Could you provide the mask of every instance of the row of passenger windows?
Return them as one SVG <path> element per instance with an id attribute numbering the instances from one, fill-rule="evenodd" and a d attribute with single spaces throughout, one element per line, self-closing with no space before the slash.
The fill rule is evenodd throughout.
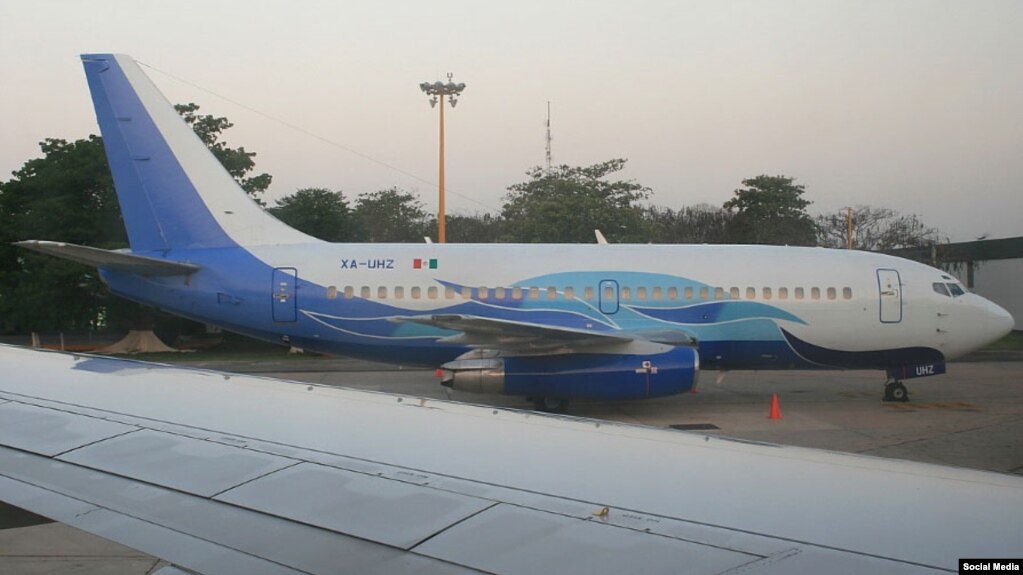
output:
<path id="1" fill-rule="evenodd" d="M 617 289 L 619 301 L 666 301 L 743 299 L 782 300 L 822 300 L 835 300 L 840 297 L 846 300 L 852 299 L 854 293 L 850 287 L 836 288 L 804 287 L 760 287 L 701 288 L 685 287 L 630 287 L 624 286 Z M 345 286 L 340 290 L 335 286 L 329 286 L 326 295 L 328 299 L 335 299 L 339 295 L 347 299 L 358 297 L 365 299 L 424 299 L 442 299 L 521 300 L 557 300 L 560 292 L 554 287 L 515 287 L 511 288 L 465 287 L 460 288 L 431 286 L 424 288 L 417 286 L 407 288 L 400 286 L 393 287 Z M 587 287 L 577 290 L 572 287 L 565 287 L 561 293 L 561 299 L 574 300 L 579 292 L 584 301 L 594 301 L 597 288 Z M 616 299 L 614 286 L 603 286 L 602 300 L 609 301 Z"/>

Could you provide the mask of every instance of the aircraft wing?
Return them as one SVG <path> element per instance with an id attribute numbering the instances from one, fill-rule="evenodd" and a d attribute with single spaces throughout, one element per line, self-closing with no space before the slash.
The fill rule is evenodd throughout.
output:
<path id="1" fill-rule="evenodd" d="M 199 270 L 200 266 L 192 264 L 161 259 L 61 242 L 34 240 L 14 242 L 20 247 L 92 266 L 150 276 L 187 275 Z"/>
<path id="2" fill-rule="evenodd" d="M 633 332 L 620 330 L 612 332 L 602 332 L 476 316 L 457 314 L 394 317 L 390 321 L 416 323 L 461 332 L 442 341 L 449 343 L 507 350 L 526 350 L 553 349 L 565 347 L 576 348 L 598 345 L 623 344 L 637 340 L 643 340 L 672 345 L 696 345 L 696 340 L 691 335 L 675 330 L 652 330 Z"/>
<path id="3" fill-rule="evenodd" d="M 96 357 L 0 347 L 0 499 L 153 555 L 195 573 L 481 573 L 496 574 L 573 573 L 920 573 L 956 570 L 958 557 L 1017 557 L 1023 541 L 1023 477 L 743 441 L 676 431 Z"/>

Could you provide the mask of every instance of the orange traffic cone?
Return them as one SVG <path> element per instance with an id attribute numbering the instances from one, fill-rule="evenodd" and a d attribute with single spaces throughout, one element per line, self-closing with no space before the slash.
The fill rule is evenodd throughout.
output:
<path id="1" fill-rule="evenodd" d="M 769 413 L 768 418 L 774 420 L 781 419 L 781 417 L 779 405 L 778 398 L 776 393 L 772 393 Z"/>

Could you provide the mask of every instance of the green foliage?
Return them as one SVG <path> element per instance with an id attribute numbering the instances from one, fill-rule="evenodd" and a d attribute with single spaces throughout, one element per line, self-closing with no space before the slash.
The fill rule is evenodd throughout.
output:
<path id="1" fill-rule="evenodd" d="M 127 240 L 101 139 L 94 135 L 72 142 L 50 138 L 40 144 L 43 157 L 29 160 L 7 182 L 0 182 L 0 329 L 11 331 L 80 330 L 129 327 L 146 314 L 135 304 L 109 295 L 93 268 L 13 247 L 10 242 L 29 239 L 62 241 L 108 249 L 127 247 Z M 190 104 L 176 108 L 236 180 L 251 194 L 261 193 L 269 186 L 271 178 L 268 174 L 247 176 L 254 169 L 253 153 L 229 148 L 218 138 L 232 125 L 227 119 L 197 114 L 198 105 Z"/>
<path id="2" fill-rule="evenodd" d="M 244 147 L 230 148 L 220 138 L 223 133 L 234 125 L 227 118 L 208 115 L 198 115 L 199 106 L 194 103 L 174 105 L 175 109 L 190 126 L 242 188 L 259 204 L 265 206 L 259 195 L 265 192 L 273 180 L 270 174 L 264 173 L 252 176 L 247 175 L 255 168 L 255 152 L 247 152 Z"/>
<path id="3" fill-rule="evenodd" d="M 44 239 L 90 245 L 108 249 L 128 246 L 100 137 L 91 136 L 71 143 L 58 139 L 48 139 L 40 144 L 44 157 L 30 160 L 7 181 L 0 183 L 0 314 L 4 319 L 4 329 L 20 331 L 93 328 L 100 319 L 108 322 L 132 313 L 130 303 L 106 298 L 104 289 L 95 271 L 85 266 L 29 252 L 11 245 L 15 241 L 27 239 Z"/>
<path id="4" fill-rule="evenodd" d="M 733 215 L 728 211 L 705 203 L 694 206 L 684 206 L 678 210 L 654 206 L 647 208 L 644 213 L 650 240 L 655 243 L 680 244 L 716 244 L 729 243 L 728 227 Z"/>
<path id="5" fill-rule="evenodd" d="M 298 191 L 277 201 L 275 206 L 268 209 L 267 211 L 288 225 L 305 233 L 326 241 L 335 242 L 344 242 L 356 240 L 355 217 L 341 191 L 336 192 L 323 188 L 305 188 Z"/>
<path id="6" fill-rule="evenodd" d="M 852 209 L 852 248 L 861 250 L 888 251 L 904 248 L 929 246 L 943 241 L 937 229 L 926 226 L 916 215 L 906 215 L 900 214 L 891 209 L 866 206 L 860 206 Z M 823 247 L 844 248 L 848 246 L 849 216 L 847 209 L 828 214 L 821 214 L 816 219 L 818 237 L 817 244 Z"/>
<path id="7" fill-rule="evenodd" d="M 529 181 L 510 186 L 503 205 L 504 239 L 515 242 L 578 243 L 593 243 L 594 229 L 600 229 L 609 240 L 616 243 L 646 241 L 642 209 L 635 203 L 648 197 L 650 190 L 632 181 L 605 181 L 606 177 L 623 169 L 626 159 L 615 159 L 586 167 L 559 166 L 548 170 L 538 166 L 528 171 Z"/>
<path id="8" fill-rule="evenodd" d="M 813 246 L 816 241 L 815 224 L 806 211 L 806 207 L 811 203 L 801 197 L 805 191 L 804 186 L 795 184 L 792 177 L 761 175 L 741 182 L 746 187 L 735 190 L 733 198 L 724 203 L 723 207 L 734 215 L 728 225 L 728 234 L 730 242 L 746 244 L 764 244 Z"/>
<path id="9" fill-rule="evenodd" d="M 446 240 L 450 243 L 497 243 L 503 235 L 504 221 L 500 216 L 487 213 L 478 213 L 473 215 L 457 214 L 447 214 L 446 219 Z M 431 237 L 436 237 L 436 219 L 431 219 L 426 233 Z"/>
<path id="10" fill-rule="evenodd" d="M 361 241 L 374 242 L 406 242 L 421 243 L 428 230 L 429 223 L 427 214 L 421 201 L 413 194 L 395 187 L 375 192 L 361 194 L 356 202 L 354 213 L 359 231 L 358 237 Z"/>

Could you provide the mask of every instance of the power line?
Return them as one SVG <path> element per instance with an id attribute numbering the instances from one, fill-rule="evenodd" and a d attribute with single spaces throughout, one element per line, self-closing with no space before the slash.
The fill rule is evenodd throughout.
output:
<path id="1" fill-rule="evenodd" d="M 277 123 L 290 129 L 383 167 L 394 171 L 431 187 L 436 187 L 438 183 L 429 180 L 418 175 L 373 157 L 275 116 L 261 111 L 243 103 L 165 71 L 137 60 L 138 64 L 178 82 L 201 91 L 259 116 Z M 476 199 L 465 195 L 448 188 L 448 192 L 479 205 L 488 210 L 500 212 L 501 211 Z"/>

